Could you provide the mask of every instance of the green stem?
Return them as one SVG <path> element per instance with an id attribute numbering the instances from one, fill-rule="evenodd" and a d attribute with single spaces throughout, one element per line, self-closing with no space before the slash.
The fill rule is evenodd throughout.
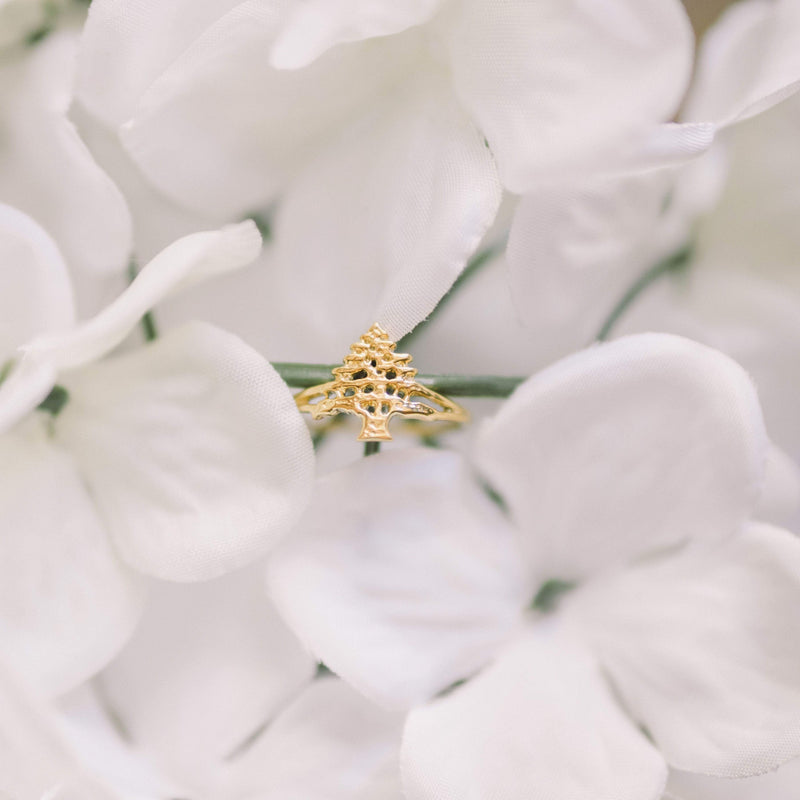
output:
<path id="1" fill-rule="evenodd" d="M 365 457 L 376 454 L 380 452 L 380 441 L 369 441 L 365 443 L 364 450 L 364 455 Z"/>
<path id="2" fill-rule="evenodd" d="M 693 253 L 693 243 L 688 243 L 651 267 L 637 279 L 625 292 L 612 310 L 595 337 L 597 341 L 606 341 L 609 337 L 617 322 L 641 294 L 651 285 L 663 276 L 678 271 L 688 263 Z"/>
<path id="3" fill-rule="evenodd" d="M 448 292 L 442 298 L 431 314 L 398 342 L 398 351 L 402 352 L 410 349 L 417 338 L 453 299 L 456 294 L 486 265 L 503 252 L 506 246 L 506 238 L 489 245 L 474 255 L 452 285 Z"/>
<path id="4" fill-rule="evenodd" d="M 142 317 L 140 321 L 145 341 L 152 342 L 158 338 L 158 330 L 153 312 L 148 310 Z M 135 258 L 131 258 L 128 267 L 129 282 L 133 282 L 137 276 L 138 271 Z"/>
<path id="5" fill-rule="evenodd" d="M 461 397 L 479 397 L 502 398 L 508 397 L 526 378 L 514 376 L 418 374 L 415 379 L 419 383 L 446 396 Z M 288 385 L 301 390 L 332 380 L 332 371 L 337 365 L 294 363 L 273 363 L 273 366 Z"/>

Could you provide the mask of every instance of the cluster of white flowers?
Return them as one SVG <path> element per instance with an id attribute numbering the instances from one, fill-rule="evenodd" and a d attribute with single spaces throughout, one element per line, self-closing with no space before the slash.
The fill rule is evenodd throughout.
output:
<path id="1" fill-rule="evenodd" d="M 800 795 L 800 137 L 800 0 L 736 0 L 699 36 L 680 0 L 0 0 L 0 800 L 796 800 Z M 456 373 L 473 421 L 456 429 L 393 419 L 394 441 L 365 458 L 354 422 L 306 420 L 292 396 L 377 322 L 426 373 Z"/>

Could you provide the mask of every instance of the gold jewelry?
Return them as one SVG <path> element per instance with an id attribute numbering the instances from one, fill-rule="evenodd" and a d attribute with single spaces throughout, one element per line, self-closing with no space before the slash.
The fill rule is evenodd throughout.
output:
<path id="1" fill-rule="evenodd" d="M 388 334 L 376 323 L 352 346 L 342 365 L 333 370 L 335 380 L 306 389 L 294 397 L 299 410 L 311 414 L 314 420 L 341 413 L 356 415 L 362 417 L 362 427 L 358 439 L 362 441 L 392 440 L 388 425 L 390 416 L 397 414 L 413 419 L 466 422 L 470 416 L 466 410 L 442 395 L 414 381 L 417 370 L 409 365 L 412 359 L 411 354 L 395 354 L 396 343 L 390 340 Z"/>

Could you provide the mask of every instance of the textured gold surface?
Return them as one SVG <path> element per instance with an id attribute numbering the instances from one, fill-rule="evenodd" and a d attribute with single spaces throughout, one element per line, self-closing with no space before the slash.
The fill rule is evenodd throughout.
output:
<path id="1" fill-rule="evenodd" d="M 396 344 L 380 326 L 375 324 L 352 346 L 342 365 L 333 370 L 335 380 L 306 389 L 295 396 L 298 408 L 316 419 L 343 413 L 361 416 L 362 424 L 359 440 L 366 441 L 391 440 L 388 425 L 390 417 L 396 414 L 408 418 L 432 421 L 467 422 L 468 414 L 462 407 L 436 392 L 414 381 L 418 370 L 410 366 L 411 355 L 395 353 Z"/>

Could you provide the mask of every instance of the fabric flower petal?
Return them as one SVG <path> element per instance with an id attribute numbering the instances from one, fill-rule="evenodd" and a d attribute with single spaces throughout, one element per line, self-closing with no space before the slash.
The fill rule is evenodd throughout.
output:
<path id="1" fill-rule="evenodd" d="M 78 99 L 93 115 L 114 129 L 132 116 L 139 98 L 151 83 L 200 35 L 241 0 L 142 0 L 93 0 L 82 34 L 78 56 L 76 95 Z"/>
<path id="2" fill-rule="evenodd" d="M 608 0 L 602 3 L 564 3 L 559 0 L 492 0 L 470 0 L 453 5 L 450 14 L 443 14 L 438 23 L 448 51 L 458 95 L 486 136 L 498 163 L 503 184 L 512 191 L 523 192 L 543 178 L 557 178 L 564 169 L 578 163 L 604 167 L 604 155 L 648 134 L 648 128 L 673 117 L 689 80 L 693 57 L 692 29 L 681 3 L 671 0 Z"/>
<path id="3" fill-rule="evenodd" d="M 800 780 L 800 760 L 795 760 L 770 773 L 752 778 L 736 779 L 723 779 L 676 771 L 672 771 L 668 785 L 671 794 L 666 797 L 678 800 L 762 800 L 766 797 L 770 800 L 794 800 Z"/>
<path id="4" fill-rule="evenodd" d="M 151 181 L 176 202 L 216 218 L 237 218 L 272 201 L 296 172 L 335 131 L 379 97 L 416 56 L 416 46 L 391 38 L 336 47 L 303 70 L 277 71 L 269 62 L 269 51 L 282 25 L 285 7 L 261 0 L 248 0 L 232 9 L 198 37 L 147 89 L 120 133 L 126 148 Z"/>
<path id="5" fill-rule="evenodd" d="M 800 6 L 793 0 L 777 0 L 773 2 L 749 1 L 730 6 L 704 38 L 699 58 L 696 78 L 682 117 L 688 121 L 711 121 L 722 127 L 747 119 L 786 99 L 800 89 L 800 49 L 796 46 L 800 33 Z"/>
<path id="6" fill-rule="evenodd" d="M 408 0 L 400 4 L 387 0 L 311 0 L 295 6 L 271 51 L 271 63 L 278 69 L 295 69 L 306 66 L 336 44 L 398 33 L 408 28 L 428 21 L 439 8 L 444 0 Z"/>
<path id="7" fill-rule="evenodd" d="M 281 712 L 246 752 L 229 763 L 231 797 L 257 797 L 261 800 L 306 800 L 323 797 L 327 800 L 352 800 L 365 792 L 364 797 L 374 800 L 394 800 L 391 794 L 365 793 L 379 790 L 385 772 L 392 769 L 400 771 L 397 764 L 403 719 L 402 715 L 387 712 L 367 701 L 341 680 L 325 677 L 312 683 L 286 708 Z"/>
<path id="8" fill-rule="evenodd" d="M 409 449 L 369 457 L 318 481 L 312 503 L 294 535 L 273 554 L 268 566 L 268 584 L 279 608 L 292 629 L 324 663 L 367 696 L 389 707 L 401 707 L 422 701 L 479 668 L 516 627 L 529 593 L 522 580 L 508 525 L 489 499 L 473 484 L 461 458 L 453 453 Z"/>
<path id="9" fill-rule="evenodd" d="M 73 294 L 67 268 L 59 251 L 52 239 L 32 218 L 12 207 L 0 204 L 0 320 L 0 368 L 16 347 L 46 330 L 62 328 L 72 324 L 75 312 Z"/>
<path id="10" fill-rule="evenodd" d="M 0 387 L 0 432 L 8 429 L 22 419 L 44 399 L 57 380 L 59 371 L 82 366 L 99 358 L 122 342 L 147 310 L 172 292 L 213 275 L 242 267 L 256 258 L 261 246 L 261 237 L 253 221 L 247 221 L 218 230 L 192 234 L 176 241 L 153 259 L 122 294 L 93 318 L 64 330 L 41 335 L 21 347 Z"/>
<path id="11" fill-rule="evenodd" d="M 496 216 L 501 196 L 495 166 L 483 139 L 440 78 L 429 76 L 425 81 L 408 84 L 373 104 L 371 112 L 311 163 L 290 188 L 281 205 L 276 222 L 276 279 L 283 303 L 295 312 L 297 334 L 320 342 L 321 358 L 341 358 L 347 347 L 377 320 L 395 341 L 426 317 L 448 290 Z"/>
<path id="12" fill-rule="evenodd" d="M 25 357 L 40 361 L 48 361 L 60 369 L 69 369 L 85 365 L 104 355 L 121 342 L 139 321 L 145 312 L 170 293 L 197 282 L 241 267 L 253 261 L 257 257 L 261 247 L 261 237 L 255 224 L 250 220 L 218 230 L 191 234 L 178 240 L 166 248 L 146 265 L 127 289 L 114 301 L 93 318 L 78 325 L 72 330 L 38 338 L 23 347 Z"/>
<path id="13" fill-rule="evenodd" d="M 564 359 L 525 382 L 483 428 L 476 443 L 475 459 L 490 483 L 506 501 L 521 531 L 520 540 L 533 565 L 550 570 L 549 579 L 574 580 L 684 542 L 722 539 L 739 531 L 754 507 L 761 489 L 768 443 L 754 386 L 740 366 L 720 353 L 693 342 L 668 335 L 643 334 L 600 345 Z"/>
<path id="14" fill-rule="evenodd" d="M 58 418 L 57 437 L 76 457 L 120 554 L 133 566 L 156 577 L 189 581 L 213 577 L 252 561 L 270 548 L 296 521 L 308 500 L 313 474 L 313 451 L 308 430 L 285 383 L 265 360 L 236 337 L 204 324 L 196 323 L 173 332 L 145 348 L 71 373 L 65 383 L 71 399 Z"/>
<path id="15" fill-rule="evenodd" d="M 634 280 L 648 267 L 683 242 L 688 226 L 676 224 L 663 212 L 675 178 L 671 170 L 654 170 L 634 175 L 587 181 L 572 186 L 544 187 L 523 197 L 516 210 L 510 233 L 507 256 L 512 293 L 518 313 L 527 325 L 535 328 L 543 338 L 552 335 L 553 330 L 569 332 L 574 349 L 584 346 L 594 339 L 611 310 Z"/>
<path id="16" fill-rule="evenodd" d="M 132 238 L 131 218 L 125 201 L 119 190 L 94 159 L 67 115 L 70 104 L 77 36 L 69 32 L 52 33 L 34 49 L 2 65 L 0 72 L 0 126 L 3 135 L 0 150 L 0 194 L 3 200 L 30 214 L 50 232 L 72 269 L 109 274 L 124 269 L 130 254 Z"/>
<path id="17" fill-rule="evenodd" d="M 70 798 L 85 800 L 112 800 L 119 797 L 115 792 L 101 786 L 88 776 L 64 739 L 53 710 L 37 699 L 32 691 L 4 665 L 0 665 L 0 796 L 25 800 L 36 798 L 59 800 Z"/>
<path id="18" fill-rule="evenodd" d="M 529 634 L 503 652 L 489 668 L 451 693 L 408 714 L 401 757 L 407 800 L 431 800 L 442 797 L 490 797 L 494 800 L 528 800 L 532 798 L 659 800 L 666 780 L 666 766 L 660 755 L 617 705 L 592 657 L 576 644 L 540 632 Z"/>
<path id="19" fill-rule="evenodd" d="M 743 366 L 756 384 L 770 438 L 793 458 L 800 459 L 800 419 L 788 399 L 800 390 L 800 305 L 794 293 L 758 275 L 733 269 L 726 260 L 714 257 L 711 263 L 701 256 L 684 277 L 674 280 L 662 280 L 650 287 L 629 310 L 615 331 L 620 334 L 640 331 L 661 330 L 692 338 L 726 353 Z"/>
<path id="20" fill-rule="evenodd" d="M 800 543 L 793 534 L 764 524 L 753 524 L 742 534 L 715 547 L 688 551 L 647 563 L 588 586 L 565 599 L 564 611 L 592 645 L 630 713 L 644 725 L 669 763 L 679 769 L 724 777 L 741 777 L 763 773 L 800 754 L 800 646 L 796 634 L 800 621 Z"/>
<path id="21" fill-rule="evenodd" d="M 31 420 L 28 428 L 0 436 L 0 471 L 4 475 L 0 490 L 0 563 L 4 572 L 0 584 L 0 633 L 7 661 L 42 691 L 53 695 L 69 690 L 102 668 L 120 649 L 138 621 L 142 603 L 142 588 L 139 581 L 118 559 L 72 459 L 46 437 L 37 420 Z"/>
<path id="22" fill-rule="evenodd" d="M 124 726 L 132 742 L 149 755 L 169 777 L 198 791 L 211 791 L 216 775 L 257 730 L 292 699 L 315 674 L 316 663 L 299 645 L 265 597 L 262 566 L 194 586 L 154 585 L 145 614 L 132 640 L 100 678 L 104 697 Z"/>

